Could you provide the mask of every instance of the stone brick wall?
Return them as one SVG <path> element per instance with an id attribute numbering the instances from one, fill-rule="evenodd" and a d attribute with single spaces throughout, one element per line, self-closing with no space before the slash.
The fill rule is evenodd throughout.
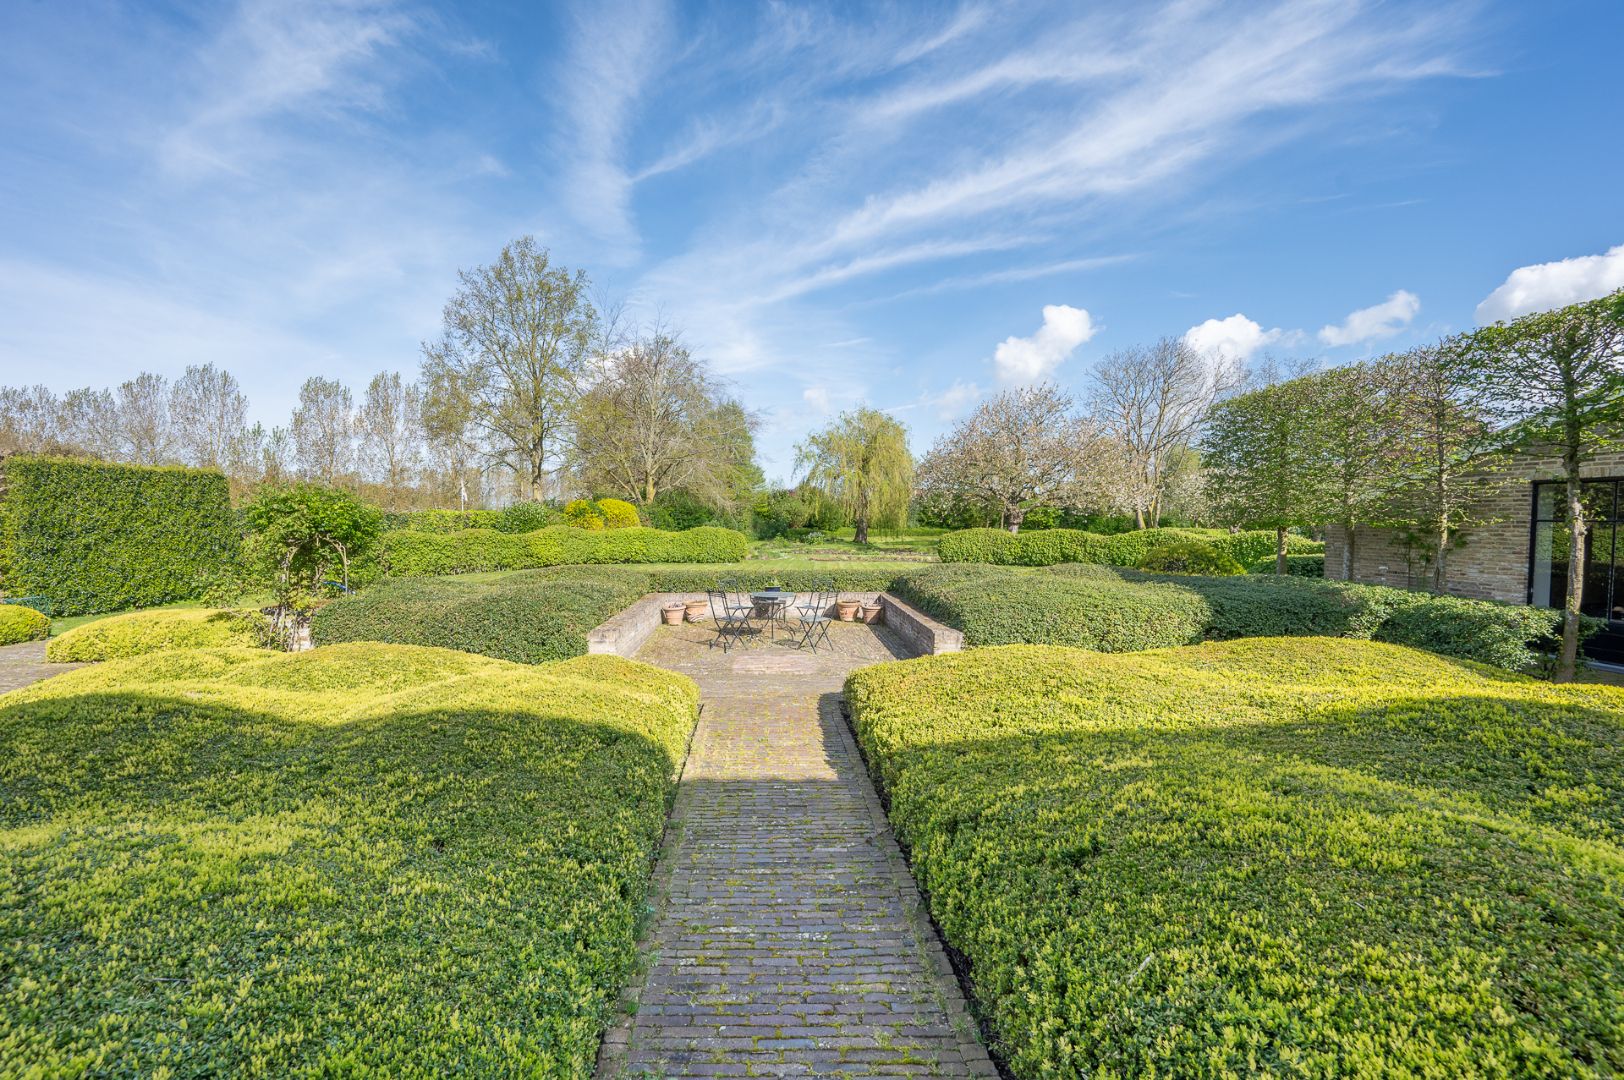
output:
<path id="1" fill-rule="evenodd" d="M 1449 556 L 1446 590 L 1454 595 L 1519 603 L 1527 602 L 1533 481 L 1561 479 L 1560 460 L 1554 456 L 1526 456 L 1502 473 L 1492 492 L 1480 502 L 1480 513 L 1493 523 L 1469 530 Z M 1392 530 L 1361 527 L 1355 531 L 1350 581 L 1419 589 L 1430 583 L 1430 567 L 1418 554 L 1407 549 Z M 1326 577 L 1343 580 L 1344 530 L 1337 525 L 1326 529 Z M 1624 477 L 1624 451 L 1601 455 L 1583 469 L 1584 477 Z"/>

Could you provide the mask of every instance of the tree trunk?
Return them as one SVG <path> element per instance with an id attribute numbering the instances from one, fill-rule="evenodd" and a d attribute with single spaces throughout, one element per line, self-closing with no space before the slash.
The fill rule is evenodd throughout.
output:
<path id="1" fill-rule="evenodd" d="M 1276 530 L 1276 576 L 1284 576 L 1288 573 L 1287 568 L 1287 528 L 1279 525 Z"/>
<path id="2" fill-rule="evenodd" d="M 656 497 L 656 487 L 654 479 L 651 476 L 646 479 L 644 487 L 644 506 L 652 506 Z"/>
<path id="3" fill-rule="evenodd" d="M 868 523 L 866 515 L 861 515 L 855 518 L 854 543 L 861 545 L 868 543 Z"/>
<path id="4" fill-rule="evenodd" d="M 1447 562 L 1451 533 L 1448 519 L 1444 518 L 1439 524 L 1433 562 L 1431 592 L 1438 595 L 1444 594 L 1447 580 Z"/>
<path id="5" fill-rule="evenodd" d="M 1587 524 L 1584 517 L 1577 454 L 1570 451 L 1565 460 L 1567 476 L 1566 490 L 1569 519 L 1569 556 L 1560 660 L 1554 680 L 1568 683 L 1576 677 L 1586 556 L 1585 547 Z"/>
<path id="6" fill-rule="evenodd" d="M 1135 506 L 1135 513 L 1136 528 L 1141 530 L 1147 528 L 1144 510 L 1142 506 Z"/>
<path id="7" fill-rule="evenodd" d="M 1021 524 L 1024 519 L 1024 509 L 1018 506 L 1009 508 L 1005 515 L 1006 528 L 1012 534 L 1018 534 Z"/>
<path id="8" fill-rule="evenodd" d="M 1355 540 L 1355 531 L 1356 527 L 1352 522 L 1344 524 L 1344 542 L 1342 552 L 1342 577 L 1344 581 L 1352 582 L 1353 555 Z"/>

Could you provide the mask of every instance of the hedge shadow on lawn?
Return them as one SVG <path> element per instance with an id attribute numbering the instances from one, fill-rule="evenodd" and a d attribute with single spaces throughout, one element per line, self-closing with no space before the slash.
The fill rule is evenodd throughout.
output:
<path id="1" fill-rule="evenodd" d="M 543 704 L 534 709 L 424 708 L 333 723 L 300 723 L 269 713 L 158 693 L 100 692 L 0 703 L 1 802 L 0 971 L 0 1046 L 19 1059 L 65 1067 L 114 1059 L 132 1072 L 267 1074 L 350 1069 L 422 1074 L 531 1068 L 555 1076 L 587 1072 L 631 960 L 648 875 L 666 813 L 676 761 L 656 739 L 621 725 L 582 721 Z M 68 714 L 106 718 L 65 724 Z"/>
<path id="2" fill-rule="evenodd" d="M 1575 704 L 1559 722 L 1514 737 L 1509 721 L 1474 736 L 1469 720 L 1513 716 L 1532 707 L 1510 696 L 1475 694 L 1401 696 L 1381 705 L 1319 707 L 1292 721 L 1219 727 L 1071 730 L 945 741 L 898 751 L 880 764 L 893 822 L 947 942 L 968 959 L 976 1003 L 1016 1075 L 1218 1071 L 1486 1075 L 1491 1061 L 1513 1074 L 1607 1075 L 1624 1067 L 1624 931 L 1617 900 L 1624 881 L 1620 725 L 1616 714 Z"/>

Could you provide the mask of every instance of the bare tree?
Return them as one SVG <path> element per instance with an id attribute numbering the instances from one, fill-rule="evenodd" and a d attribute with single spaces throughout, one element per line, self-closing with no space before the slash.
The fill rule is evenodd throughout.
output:
<path id="1" fill-rule="evenodd" d="M 355 422 L 353 397 L 350 390 L 339 381 L 313 376 L 301 386 L 298 406 L 292 417 L 290 433 L 296 459 L 304 475 L 330 485 L 338 483 L 352 472 L 354 461 Z"/>
<path id="2" fill-rule="evenodd" d="M 526 236 L 506 246 L 494 264 L 459 273 L 461 287 L 444 308 L 444 332 L 438 343 L 424 343 L 424 381 L 431 394 L 450 393 L 465 407 L 472 426 L 483 432 L 486 452 L 520 477 L 529 499 L 543 496 L 550 467 L 562 446 L 587 363 L 602 329 L 596 310 L 588 298 L 586 276 L 551 265 L 548 252 Z"/>
<path id="3" fill-rule="evenodd" d="M 188 367 L 172 389 L 170 411 L 178 450 L 183 459 L 195 466 L 226 469 L 235 456 L 234 445 L 248 429 L 247 418 L 248 402 L 237 381 L 230 373 L 208 364 Z"/>
<path id="4" fill-rule="evenodd" d="M 109 431 L 117 457 L 136 464 L 153 465 L 170 462 L 176 459 L 176 447 L 169 406 L 170 394 L 168 381 L 160 375 L 145 372 L 119 386 Z"/>
<path id="5" fill-rule="evenodd" d="M 482 455 L 478 437 L 480 433 L 474 426 L 471 402 L 464 391 L 463 382 L 450 370 L 437 366 L 425 365 L 425 387 L 420 405 L 420 416 L 430 455 L 436 471 L 449 490 L 455 491 L 459 509 L 466 510 L 471 504 L 470 480 L 478 487 L 481 478 L 476 464 Z"/>
<path id="6" fill-rule="evenodd" d="M 387 509 L 401 509 L 421 459 L 423 437 L 420 390 L 416 383 L 404 382 L 399 373 L 382 372 L 375 376 L 368 385 L 357 420 L 361 456 L 373 479 L 385 487 Z"/>
<path id="7" fill-rule="evenodd" d="M 0 387 L 0 455 L 23 453 L 35 454 L 61 452 L 67 449 L 59 425 L 60 406 L 55 394 L 42 384 L 29 387 Z"/>
<path id="8" fill-rule="evenodd" d="M 604 356 L 597 380 L 583 396 L 576 414 L 572 459 L 579 477 L 590 491 L 611 491 L 647 507 L 664 491 L 681 488 L 719 506 L 729 503 L 733 478 L 752 452 L 756 418 L 727 399 L 706 365 L 669 334 L 659 332 Z"/>
<path id="9" fill-rule="evenodd" d="M 1215 402 L 1240 383 L 1239 367 L 1216 356 L 1202 356 L 1181 339 L 1165 338 L 1148 347 L 1137 346 L 1111 353 L 1091 372 L 1093 413 L 1127 453 L 1129 467 L 1123 471 L 1119 502 L 1134 513 L 1139 528 L 1158 524 L 1174 469 L 1197 439 L 1201 425 Z"/>
<path id="10" fill-rule="evenodd" d="M 938 440 L 920 467 L 920 487 L 937 497 L 995 506 L 1006 529 L 1018 533 L 1027 509 L 1034 505 L 1078 507 L 1095 498 L 1114 481 L 1122 451 L 1097 421 L 1077 414 L 1071 398 L 1051 384 L 1010 390 L 986 401 L 951 432 Z"/>

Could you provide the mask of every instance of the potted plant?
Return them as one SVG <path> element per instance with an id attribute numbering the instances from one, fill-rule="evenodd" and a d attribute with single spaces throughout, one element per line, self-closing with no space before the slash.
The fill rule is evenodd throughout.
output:
<path id="1" fill-rule="evenodd" d="M 670 601 L 662 605 L 662 617 L 665 625 L 676 625 L 681 623 L 688 606 L 683 601 Z"/>
<path id="2" fill-rule="evenodd" d="M 865 601 L 861 604 L 860 611 L 861 621 L 868 624 L 877 624 L 881 622 L 883 617 L 883 607 L 877 594 L 871 601 Z"/>
<path id="3" fill-rule="evenodd" d="M 849 622 L 854 621 L 862 603 L 858 600 L 836 599 L 836 608 L 837 618 L 841 621 Z"/>
<path id="4" fill-rule="evenodd" d="M 689 623 L 700 623 L 708 613 L 708 599 L 696 599 L 687 601 L 685 605 L 686 618 Z"/>

